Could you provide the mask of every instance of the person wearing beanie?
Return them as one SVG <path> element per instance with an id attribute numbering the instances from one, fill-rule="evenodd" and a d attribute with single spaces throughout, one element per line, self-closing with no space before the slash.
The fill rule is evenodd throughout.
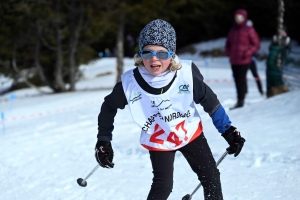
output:
<path id="1" fill-rule="evenodd" d="M 243 107 L 244 103 L 245 97 L 248 91 L 247 86 L 247 82 L 246 78 L 247 72 L 252 62 L 252 57 L 254 53 L 258 51 L 260 47 L 260 43 L 258 35 L 253 27 L 247 25 L 248 15 L 247 11 L 243 9 L 237 9 L 234 14 L 234 18 L 235 22 L 228 34 L 225 46 L 225 53 L 229 58 L 230 63 L 234 78 L 237 92 L 237 102 L 231 109 Z"/>
<path id="2" fill-rule="evenodd" d="M 289 52 L 291 51 L 291 46 L 290 44 L 291 40 L 287 33 L 287 29 L 285 25 L 284 25 L 280 33 L 281 33 L 281 46 L 286 50 Z M 278 39 L 279 40 L 277 35 L 275 34 L 272 39 L 272 44 L 274 45 L 278 45 L 279 43 Z"/>
<path id="3" fill-rule="evenodd" d="M 171 24 L 161 19 L 157 19 L 148 23 L 142 30 L 139 37 L 139 52 L 134 56 L 135 68 L 126 71 L 121 77 L 121 82 L 117 83 L 110 94 L 105 98 L 98 116 L 98 128 L 97 141 L 95 147 L 95 157 L 100 166 L 104 168 L 114 168 L 114 153 L 112 146 L 112 134 L 114 127 L 113 123 L 118 109 L 124 109 L 126 105 L 131 113 L 133 119 L 140 129 L 140 144 L 148 151 L 153 170 L 152 184 L 146 200 L 167 200 L 172 190 L 175 153 L 179 151 L 183 154 L 191 168 L 196 174 L 203 187 L 205 200 L 223 200 L 219 170 L 218 170 L 210 148 L 204 135 L 200 116 L 194 104 L 201 104 L 205 112 L 209 114 L 215 127 L 228 144 L 227 152 L 236 156 L 240 153 L 243 147 L 245 140 L 231 123 L 229 118 L 214 92 L 203 81 L 203 76 L 195 64 L 190 60 L 181 60 L 176 54 L 176 33 Z M 123 134 L 127 134 L 125 129 Z"/>

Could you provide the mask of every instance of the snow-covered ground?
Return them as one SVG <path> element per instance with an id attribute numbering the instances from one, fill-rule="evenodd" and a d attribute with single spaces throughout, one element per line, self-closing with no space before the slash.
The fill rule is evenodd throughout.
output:
<path id="1" fill-rule="evenodd" d="M 114 137 L 112 142 L 115 153 L 115 169 L 109 169 L 100 168 L 87 180 L 88 184 L 85 188 L 78 186 L 76 178 L 84 178 L 97 164 L 94 158 L 94 146 L 96 142 L 97 128 L 97 118 L 103 98 L 110 93 L 115 81 L 115 58 L 108 58 L 95 61 L 81 67 L 85 77 L 77 84 L 78 92 L 48 95 L 41 95 L 33 89 L 25 89 L 13 92 L 15 100 L 9 100 L 10 94 L 0 96 L 0 110 L 6 119 L 0 123 L 0 200 L 91 200 L 95 199 L 108 200 L 126 200 L 130 199 L 139 200 L 146 199 L 152 180 L 152 168 L 147 150 L 140 146 L 139 141 L 140 130 L 134 123 L 127 108 L 118 112 L 115 121 Z M 279 95 L 269 99 L 260 95 L 250 73 L 248 73 L 248 93 L 245 107 L 231 111 L 227 111 L 236 102 L 236 93 L 228 58 L 205 59 L 200 57 L 193 57 L 194 61 L 204 76 L 207 83 L 214 91 L 225 108 L 234 125 L 240 130 L 243 137 L 247 140 L 243 150 L 238 157 L 227 156 L 219 167 L 225 200 L 272 200 L 277 199 L 294 200 L 299 199 L 300 175 L 300 126 L 299 122 L 300 116 L 300 91 L 294 91 Z M 199 182 L 179 151 L 176 155 L 174 175 L 174 187 L 169 199 L 177 200 L 192 192 Z M 203 122 L 204 131 L 216 161 L 224 152 L 228 145 L 214 127 L 209 116 L 199 107 Z M 265 62 L 258 62 L 258 68 L 265 90 Z M 203 199 L 203 192 L 202 188 L 193 196 L 193 200 Z M 133 67 L 133 59 L 125 59 L 125 70 Z"/>

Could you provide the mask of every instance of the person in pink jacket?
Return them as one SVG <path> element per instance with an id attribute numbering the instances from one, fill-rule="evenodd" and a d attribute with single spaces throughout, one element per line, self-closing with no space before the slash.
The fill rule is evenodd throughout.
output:
<path id="1" fill-rule="evenodd" d="M 237 103 L 231 109 L 242 107 L 244 104 L 245 96 L 247 92 L 247 84 L 246 75 L 252 61 L 252 57 L 255 52 L 260 49 L 260 44 L 259 37 L 257 33 L 253 27 L 247 26 L 247 22 L 248 14 L 246 10 L 242 9 L 236 10 L 234 15 L 235 23 L 229 32 L 227 38 L 225 48 L 225 53 L 229 58 L 234 78 L 237 91 Z"/>

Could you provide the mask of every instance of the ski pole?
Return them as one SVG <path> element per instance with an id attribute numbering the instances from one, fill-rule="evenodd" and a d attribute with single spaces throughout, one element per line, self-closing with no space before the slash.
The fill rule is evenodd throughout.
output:
<path id="1" fill-rule="evenodd" d="M 192 197 L 201 186 L 201 183 L 199 183 L 199 184 L 194 190 L 191 194 L 188 194 L 183 197 L 182 200 L 191 200 L 192 198 Z M 226 151 L 217 162 L 216 165 L 217 166 L 219 165 L 226 156 L 228 153 L 227 151 Z"/>
<path id="2" fill-rule="evenodd" d="M 86 180 L 98 169 L 100 165 L 99 164 L 85 177 L 87 178 L 81 179 L 83 178 L 79 178 L 78 177 L 77 182 L 80 186 L 85 187 L 87 186 L 87 184 Z"/>

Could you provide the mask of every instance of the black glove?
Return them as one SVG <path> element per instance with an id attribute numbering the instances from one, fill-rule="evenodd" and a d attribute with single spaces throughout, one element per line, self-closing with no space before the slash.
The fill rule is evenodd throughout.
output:
<path id="1" fill-rule="evenodd" d="M 230 154 L 234 154 L 235 157 L 238 156 L 241 151 L 243 147 L 244 143 L 246 140 L 242 137 L 241 136 L 239 131 L 237 131 L 235 127 L 231 126 L 230 128 L 225 131 L 226 132 L 221 135 L 223 136 L 230 146 L 226 149 L 229 155 Z"/>
<path id="2" fill-rule="evenodd" d="M 111 142 L 107 141 L 97 141 L 95 148 L 95 157 L 100 166 L 104 168 L 112 168 L 114 167 L 114 163 L 112 162 L 114 154 L 111 144 Z"/>

